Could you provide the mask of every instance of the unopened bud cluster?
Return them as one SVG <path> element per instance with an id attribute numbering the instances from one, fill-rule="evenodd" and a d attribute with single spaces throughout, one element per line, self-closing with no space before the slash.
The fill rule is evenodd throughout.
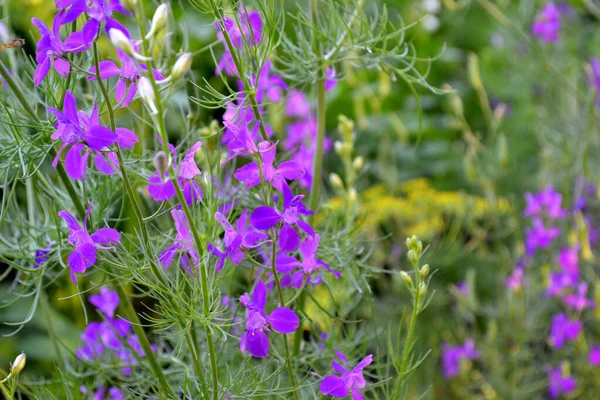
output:
<path id="1" fill-rule="evenodd" d="M 430 266 L 426 264 L 421 267 L 419 265 L 420 260 L 423 253 L 423 243 L 414 235 L 411 237 L 406 239 L 406 246 L 408 250 L 407 257 L 413 266 L 414 270 L 414 274 L 412 278 L 407 272 L 401 270 L 400 275 L 402 280 L 415 299 L 420 305 L 422 300 L 427 292 L 427 283 L 426 279 L 429 275 L 430 271 Z"/>

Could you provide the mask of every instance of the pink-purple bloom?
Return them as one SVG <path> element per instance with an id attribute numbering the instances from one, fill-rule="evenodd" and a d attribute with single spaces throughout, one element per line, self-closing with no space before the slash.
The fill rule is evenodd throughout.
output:
<path id="1" fill-rule="evenodd" d="M 295 332 L 299 325 L 299 318 L 293 310 L 285 307 L 276 307 L 268 316 L 265 311 L 266 303 L 267 289 L 263 281 L 259 280 L 256 285 L 251 298 L 247 292 L 240 297 L 240 301 L 246 309 L 246 330 L 242 335 L 240 339 L 240 348 L 243 353 L 247 351 L 253 356 L 258 358 L 267 357 L 269 348 L 269 341 L 267 333 L 271 330 L 284 334 Z"/>
<path id="2" fill-rule="evenodd" d="M 566 314 L 563 313 L 555 315 L 552 319 L 552 324 L 550 330 L 550 334 L 547 342 L 553 347 L 557 349 L 561 349 L 566 341 L 572 341 L 576 339 L 582 331 L 583 325 L 582 321 L 576 320 L 570 320 Z"/>
<path id="3" fill-rule="evenodd" d="M 563 218 L 569 213 L 562 208 L 562 195 L 554 190 L 550 185 L 547 188 L 540 192 L 535 194 L 529 193 L 525 194 L 526 203 L 526 208 L 523 213 L 524 216 L 531 217 L 538 217 L 547 216 L 552 219 Z"/>
<path id="4" fill-rule="evenodd" d="M 507 287 L 514 291 L 520 290 L 524 285 L 525 282 L 524 277 L 524 272 L 522 267 L 518 267 L 513 270 L 511 275 L 506 279 L 505 283 L 506 287 Z"/>
<path id="5" fill-rule="evenodd" d="M 363 400 L 364 398 L 359 389 L 363 389 L 366 385 L 366 381 L 363 375 L 364 368 L 371 364 L 373 359 L 373 355 L 369 354 L 357 364 L 354 368 L 350 369 L 346 355 L 334 349 L 337 358 L 344 364 L 340 364 L 337 360 L 333 360 L 331 364 L 336 375 L 329 375 L 323 378 L 318 389 L 325 395 L 329 395 L 340 398 L 344 398 L 350 395 L 353 400 Z"/>
<path id="6" fill-rule="evenodd" d="M 165 270 L 169 267 L 176 255 L 180 254 L 180 266 L 186 271 L 192 273 L 193 271 L 192 267 L 198 265 L 200 258 L 195 246 L 192 234 L 190 229 L 188 220 L 183 210 L 172 210 L 171 214 L 175 222 L 175 226 L 177 233 L 173 245 L 162 251 L 159 257 L 159 261 Z"/>
<path id="7" fill-rule="evenodd" d="M 464 360 L 473 360 L 479 358 L 479 353 L 475 348 L 475 341 L 468 338 L 462 346 L 451 346 L 447 344 L 442 344 L 442 367 L 444 376 L 449 379 L 457 375 L 461 372 L 461 365 Z"/>
<path id="8" fill-rule="evenodd" d="M 560 232 L 559 228 L 551 226 L 550 227 L 546 227 L 542 219 L 537 217 L 533 218 L 533 226 L 525 231 L 526 235 L 525 248 L 528 255 L 534 255 L 537 249 L 544 249 L 550 246 L 553 240 L 559 236 Z"/>
<path id="9" fill-rule="evenodd" d="M 600 345 L 596 344 L 595 344 L 591 346 L 591 347 L 588 358 L 589 363 L 594 366 L 600 366 Z"/>
<path id="10" fill-rule="evenodd" d="M 542 41 L 546 43 L 558 41 L 558 32 L 560 31 L 561 25 L 560 17 L 561 15 L 559 9 L 554 2 L 549 2 L 538 14 L 532 28 L 533 35 L 540 37 Z"/>
<path id="11" fill-rule="evenodd" d="M 91 202 L 85 216 L 83 227 L 82 228 L 73 215 L 64 210 L 60 211 L 58 214 L 67 224 L 70 233 L 68 239 L 69 244 L 74 247 L 68 258 L 68 263 L 71 272 L 70 274 L 72 281 L 76 284 L 77 282 L 75 274 L 83 273 L 92 265 L 96 262 L 96 249 L 109 250 L 115 250 L 114 246 L 104 246 L 119 243 L 120 239 L 120 234 L 116 229 L 110 228 L 102 228 L 90 235 L 87 228 L 87 220 L 92 208 Z"/>
<path id="12" fill-rule="evenodd" d="M 566 395 L 574 391 L 576 387 L 576 382 L 574 378 L 569 375 L 567 375 L 562 366 L 558 366 L 556 369 L 547 368 L 548 379 L 549 381 L 548 392 L 549 398 L 556 398 L 563 394 Z"/>
<path id="13" fill-rule="evenodd" d="M 588 284 L 585 282 L 581 282 L 577 287 L 575 293 L 570 293 L 565 296 L 564 299 L 565 304 L 576 310 L 580 312 L 587 308 L 591 308 L 595 307 L 595 302 L 587 298 Z"/>

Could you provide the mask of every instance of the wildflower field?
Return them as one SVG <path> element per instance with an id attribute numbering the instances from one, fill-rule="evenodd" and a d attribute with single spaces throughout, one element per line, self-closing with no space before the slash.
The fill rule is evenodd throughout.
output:
<path id="1" fill-rule="evenodd" d="M 0 399 L 357 399 L 600 399 L 600 56 L 600 0 L 16 0 L 0 0 Z"/>

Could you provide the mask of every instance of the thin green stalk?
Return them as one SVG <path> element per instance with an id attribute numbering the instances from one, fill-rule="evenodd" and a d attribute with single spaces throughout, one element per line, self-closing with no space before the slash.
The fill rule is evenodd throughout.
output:
<path id="1" fill-rule="evenodd" d="M 204 390 L 206 384 L 204 379 L 204 375 L 200 363 L 200 355 L 197 348 L 196 344 L 197 342 L 194 328 L 193 323 L 186 331 L 186 341 L 189 349 L 190 349 L 195 371 L 197 376 L 200 380 L 201 386 Z"/>
<path id="2" fill-rule="evenodd" d="M 317 127 L 316 150 L 313 161 L 313 172 L 309 202 L 309 208 L 314 211 L 318 208 L 319 195 L 322 178 L 323 157 L 326 119 L 326 108 L 325 85 L 326 67 L 322 65 L 319 72 L 316 85 L 317 95 Z M 318 0 L 310 0 L 312 18 L 313 24 L 317 24 Z M 316 35 L 313 35 L 313 44 L 319 64 L 322 60 L 322 49 L 316 38 Z"/>
<path id="3" fill-rule="evenodd" d="M 301 321 L 300 325 L 296 331 L 294 337 L 294 347 L 293 352 L 294 356 L 299 356 L 300 352 L 300 346 L 303 339 L 303 327 Z M 296 304 L 296 309 L 303 312 L 305 307 L 306 301 L 306 292 L 302 286 L 301 291 Z"/>
<path id="4" fill-rule="evenodd" d="M 168 142 L 168 138 L 164 119 L 163 106 L 159 88 L 153 73 L 154 67 L 154 62 L 152 59 L 148 64 L 148 74 L 153 90 L 155 98 L 156 106 L 158 112 L 156 117 L 158 124 L 159 135 L 162 139 L 163 151 L 169 155 Z M 192 215 L 183 195 L 181 188 L 177 179 L 173 179 L 173 183 L 176 190 L 177 198 L 181 204 L 188 221 L 195 245 L 200 256 L 204 253 L 204 248 L 202 242 Z M 219 386 L 218 369 L 214 341 L 211 328 L 208 324 L 204 324 L 211 364 L 211 371 L 213 386 L 213 400 L 219 399 Z M 204 304 L 204 312 L 207 317 L 210 313 L 211 299 L 208 284 L 208 266 L 205 262 L 200 266 L 201 280 L 201 287 L 203 295 Z M 148 44 L 146 39 L 145 20 L 144 10 L 142 4 L 138 8 L 138 24 L 142 41 L 142 47 L 145 55 L 150 55 Z M 176 177 L 175 172 L 171 166 L 170 177 Z"/>
<path id="5" fill-rule="evenodd" d="M 13 93 L 19 102 L 22 106 L 25 112 L 31 117 L 33 121 L 37 123 L 41 123 L 41 121 L 37 115 L 34 110 L 28 102 L 20 86 L 15 77 L 11 76 L 6 68 L 0 60 L 0 74 L 4 80 L 11 89 Z"/>
<path id="6" fill-rule="evenodd" d="M 127 316 L 130 321 L 143 349 L 153 371 L 158 380 L 160 388 L 159 394 L 160 398 L 169 398 L 167 399 L 177 398 L 167 381 L 159 364 L 149 342 L 136 312 L 122 286 L 117 283 L 116 288 L 125 310 Z"/>

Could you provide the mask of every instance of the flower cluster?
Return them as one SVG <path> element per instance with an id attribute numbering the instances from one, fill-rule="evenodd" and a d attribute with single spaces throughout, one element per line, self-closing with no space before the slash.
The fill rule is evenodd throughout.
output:
<path id="1" fill-rule="evenodd" d="M 475 341 L 468 338 L 462 346 L 451 346 L 447 344 L 442 344 L 442 367 L 444 376 L 448 379 L 460 374 L 462 367 L 463 361 L 472 360 L 479 358 L 479 353 L 475 348 Z"/>

